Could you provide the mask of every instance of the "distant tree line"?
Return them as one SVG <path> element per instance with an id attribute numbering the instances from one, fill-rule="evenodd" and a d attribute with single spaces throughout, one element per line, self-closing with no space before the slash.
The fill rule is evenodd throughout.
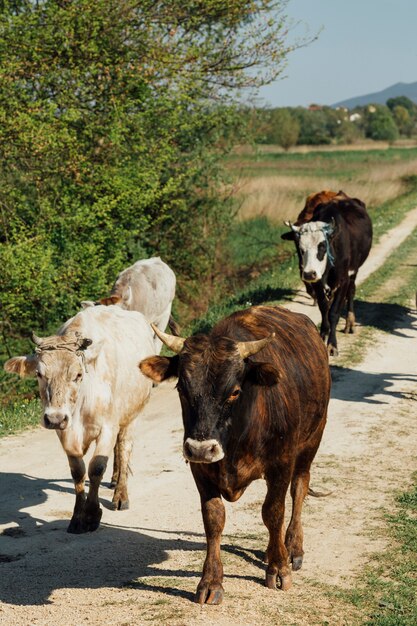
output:
<path id="1" fill-rule="evenodd" d="M 256 109 L 247 113 L 250 120 L 257 143 L 272 144 L 278 145 L 286 149 L 296 145 L 315 145 L 337 143 L 351 144 L 358 140 L 367 138 L 392 142 L 401 137 L 411 137 L 417 135 L 417 105 L 405 96 L 388 99 L 386 105 L 374 104 L 358 107 L 350 110 L 344 107 L 334 108 L 326 106 L 312 105 L 308 108 L 298 107 L 292 108 L 288 107 L 282 108 Z"/>

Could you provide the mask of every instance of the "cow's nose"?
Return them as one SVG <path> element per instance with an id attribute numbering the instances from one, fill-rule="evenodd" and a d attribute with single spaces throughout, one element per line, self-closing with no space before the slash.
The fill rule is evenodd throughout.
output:
<path id="1" fill-rule="evenodd" d="M 307 282 L 313 282 L 317 280 L 317 273 L 314 271 L 310 271 L 308 272 L 303 272 L 303 280 L 305 280 Z"/>
<path id="2" fill-rule="evenodd" d="M 59 429 L 63 430 L 67 427 L 69 419 L 67 414 L 60 415 L 62 414 L 57 414 L 53 415 L 45 413 L 43 417 L 45 427 L 49 429 Z"/>
<path id="3" fill-rule="evenodd" d="M 224 456 L 224 452 L 220 443 L 215 439 L 199 441 L 189 438 L 184 443 L 183 450 L 185 458 L 191 462 L 200 463 L 212 463 L 221 460 Z"/>

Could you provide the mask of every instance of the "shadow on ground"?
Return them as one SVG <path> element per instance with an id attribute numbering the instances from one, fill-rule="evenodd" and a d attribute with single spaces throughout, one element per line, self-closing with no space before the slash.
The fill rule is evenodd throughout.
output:
<path id="1" fill-rule="evenodd" d="M 398 382 L 414 382 L 417 386 L 417 375 L 406 373 L 401 374 L 395 373 L 378 373 L 366 372 L 341 366 L 333 365 L 331 368 L 333 383 L 331 397 L 338 400 L 364 402 L 372 404 L 384 404 L 389 402 L 384 400 L 383 395 L 399 399 L 405 398 L 417 400 L 417 393 L 398 390 Z"/>
<path id="2" fill-rule="evenodd" d="M 195 587 L 200 577 L 205 551 L 205 534 L 186 531 L 123 527 L 123 513 L 114 512 L 114 524 L 103 523 L 96 532 L 79 535 L 71 535 L 66 532 L 69 520 L 48 521 L 32 514 L 31 509 L 47 501 L 49 490 L 67 491 L 59 483 L 67 481 L 50 481 L 21 474 L 0 474 L 1 484 L 5 486 L 0 499 L 0 521 L 2 525 L 14 524 L 0 534 L 0 602 L 17 605 L 42 605 L 51 603 L 51 594 L 58 589 L 92 589 L 104 587 L 131 588 L 161 593 L 192 600 L 194 595 L 194 583 L 190 592 L 189 578 L 195 578 Z M 228 544 L 226 535 L 223 550 L 252 563 L 256 562 L 261 570 L 258 577 L 238 574 L 243 568 L 239 566 L 228 572 L 228 576 L 263 583 L 263 563 L 257 560 L 257 550 L 245 550 Z M 199 565 L 197 569 L 167 569 L 162 565 L 168 560 L 168 553 L 176 550 L 187 551 L 199 551 Z M 158 533 L 163 538 L 151 536 L 153 532 Z M 190 555 L 189 562 L 195 562 L 195 558 Z M 69 483 L 68 490 L 73 491 Z"/>
<path id="3" fill-rule="evenodd" d="M 364 326 L 372 327 L 398 336 L 407 336 L 404 331 L 412 328 L 415 323 L 415 319 L 410 314 L 410 310 L 406 307 L 393 303 L 376 303 L 359 300 L 355 300 L 355 312 L 357 322 Z"/>
<path id="4" fill-rule="evenodd" d="M 372 404 L 385 404 L 383 396 L 387 396 L 400 399 L 405 398 L 417 400 L 417 393 L 399 389 L 401 382 L 410 382 L 417 383 L 417 375 L 408 372 L 400 373 L 385 372 L 381 373 L 368 372 L 334 364 L 331 368 L 333 384 L 332 397 L 340 400 L 364 402 Z M 359 301 L 357 309 L 357 319 L 362 325 L 366 324 L 400 337 L 408 338 L 409 332 L 416 327 L 416 316 L 407 308 L 394 304 L 378 303 L 378 304 Z"/>

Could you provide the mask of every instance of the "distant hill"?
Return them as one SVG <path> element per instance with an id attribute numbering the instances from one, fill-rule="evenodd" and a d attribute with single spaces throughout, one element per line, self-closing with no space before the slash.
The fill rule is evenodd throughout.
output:
<path id="1" fill-rule="evenodd" d="M 331 105 L 333 108 L 342 106 L 351 109 L 357 106 L 363 106 L 369 104 L 385 104 L 388 99 L 391 98 L 401 96 L 406 96 L 415 103 L 417 104 L 417 82 L 409 83 L 405 83 L 399 82 L 381 91 L 360 96 L 347 99 Z"/>

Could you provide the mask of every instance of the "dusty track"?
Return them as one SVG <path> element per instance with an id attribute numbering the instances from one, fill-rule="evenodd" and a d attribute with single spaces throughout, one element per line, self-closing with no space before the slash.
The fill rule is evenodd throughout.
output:
<path id="1" fill-rule="evenodd" d="M 112 492 L 102 487 L 103 524 L 98 532 L 78 537 L 65 533 L 75 497 L 65 456 L 54 433 L 39 429 L 0 441 L 0 532 L 0 624 L 10 625 L 155 624 L 179 625 L 210 624 L 323 624 L 353 624 L 356 610 L 329 595 L 329 589 L 349 588 L 369 557 L 384 546 L 384 539 L 378 531 L 381 510 L 391 504 L 393 491 L 404 486 L 411 472 L 417 428 L 415 413 L 417 370 L 415 351 L 417 332 L 417 315 L 404 316 L 391 336 L 382 334 L 363 362 L 355 368 L 340 368 L 333 388 L 329 419 L 321 449 L 313 466 L 313 486 L 334 490 L 333 496 L 318 500 L 307 499 L 304 515 L 306 557 L 302 571 L 294 574 L 294 586 L 288 593 L 272 592 L 263 587 L 264 572 L 260 557 L 266 543 L 266 532 L 260 518 L 260 505 L 265 490 L 262 481 L 253 484 L 239 503 L 227 506 L 227 521 L 223 542 L 226 599 L 221 607 L 199 607 L 191 602 L 203 561 L 204 537 L 197 492 L 181 454 L 182 429 L 178 398 L 172 384 L 158 386 L 138 425 L 130 488 L 131 510 L 120 513 L 108 510 Z M 386 256 L 417 223 L 417 209 L 374 250 L 367 265 L 374 270 Z M 294 306 L 316 316 L 316 310 L 301 293 Z M 359 279 L 363 279 L 368 268 L 363 268 Z"/>

